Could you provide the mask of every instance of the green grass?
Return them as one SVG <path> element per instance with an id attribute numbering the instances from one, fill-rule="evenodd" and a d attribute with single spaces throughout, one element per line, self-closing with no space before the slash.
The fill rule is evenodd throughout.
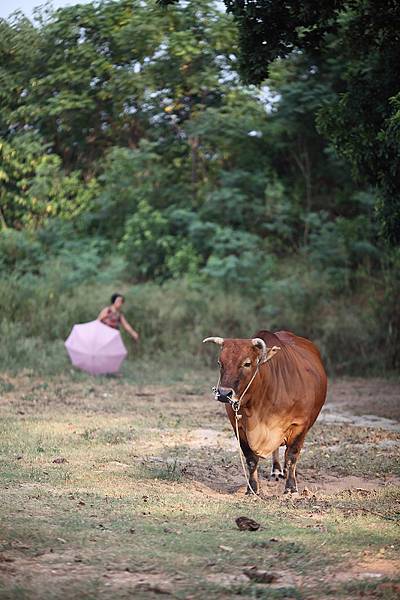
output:
<path id="1" fill-rule="evenodd" d="M 212 373 L 187 374 L 180 382 L 161 386 L 133 383 L 131 379 L 99 379 L 73 375 L 44 380 L 25 373 L 17 378 L 2 375 L 0 454 L 1 481 L 0 498 L 0 598 L 9 599 L 151 598 L 167 592 L 177 598 L 328 598 L 394 598 L 396 579 L 363 580 L 363 563 L 383 558 L 391 565 L 398 559 L 397 487 L 378 485 L 372 491 L 321 493 L 294 501 L 282 496 L 282 487 L 262 501 L 243 496 L 243 480 L 223 408 L 198 392 L 206 390 Z M 324 442 L 328 446 L 332 440 L 352 456 L 347 443 L 350 432 L 358 440 L 356 428 L 334 427 Z M 251 565 L 278 575 L 274 585 L 251 582 L 242 572 Z M 244 514 L 262 523 L 257 532 L 239 531 L 234 520 Z M 312 458 L 318 478 L 323 478 L 327 464 L 324 459 Z M 312 451 L 319 434 L 317 426 L 308 448 Z M 310 452 L 305 450 L 303 467 L 307 473 Z M 337 578 L 337 573 L 350 572 L 347 582 Z M 205 438 L 200 444 L 195 434 L 201 428 Z M 365 475 L 375 477 L 374 463 Z M 270 484 L 263 482 L 266 493 Z"/>

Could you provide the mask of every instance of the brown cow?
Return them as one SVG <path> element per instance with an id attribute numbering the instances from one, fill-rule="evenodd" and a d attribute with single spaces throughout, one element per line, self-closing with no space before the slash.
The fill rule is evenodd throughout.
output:
<path id="1" fill-rule="evenodd" d="M 297 492 L 296 465 L 306 434 L 317 418 L 326 398 L 327 378 L 318 349 L 311 341 L 286 331 L 273 333 L 262 329 L 251 339 L 240 339 L 206 338 L 204 342 L 211 341 L 221 346 L 219 362 L 220 366 L 220 379 L 215 392 L 216 399 L 226 403 L 226 410 L 232 426 L 235 432 L 235 409 L 238 414 L 240 444 L 248 465 L 250 486 L 257 494 L 259 490 L 257 468 L 259 457 L 264 458 L 272 453 L 273 464 L 271 476 L 276 479 L 286 477 L 285 492 Z M 280 445 L 286 445 L 284 469 L 282 471 L 279 461 L 279 449 Z"/>

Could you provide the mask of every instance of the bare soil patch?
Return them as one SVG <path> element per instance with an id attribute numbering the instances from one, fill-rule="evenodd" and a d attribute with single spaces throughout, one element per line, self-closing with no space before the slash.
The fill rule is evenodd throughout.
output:
<path id="1" fill-rule="evenodd" d="M 389 578 L 398 576 L 400 569 L 400 560 L 389 560 L 384 558 L 374 557 L 370 557 L 350 567 L 344 572 L 335 573 L 332 578 L 339 582 L 345 582 L 357 579 L 381 579 L 385 577 Z"/>
<path id="2" fill-rule="evenodd" d="M 327 406 L 334 403 L 339 408 L 348 410 L 352 415 L 373 415 L 400 422 L 400 382 L 381 379 L 344 378 L 333 380 L 329 384 Z"/>

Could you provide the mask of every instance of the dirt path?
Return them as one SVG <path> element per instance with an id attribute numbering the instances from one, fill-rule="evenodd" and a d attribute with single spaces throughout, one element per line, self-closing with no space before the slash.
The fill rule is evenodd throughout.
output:
<path id="1" fill-rule="evenodd" d="M 334 405 L 338 410 L 345 409 L 353 415 L 373 415 L 393 420 L 400 422 L 400 382 L 393 380 L 352 378 L 344 378 L 331 381 L 329 386 L 327 406 Z"/>

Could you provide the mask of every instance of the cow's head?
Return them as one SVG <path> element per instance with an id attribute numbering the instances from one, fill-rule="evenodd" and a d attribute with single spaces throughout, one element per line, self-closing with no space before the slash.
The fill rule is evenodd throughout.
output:
<path id="1" fill-rule="evenodd" d="M 215 343 L 221 347 L 219 359 L 220 373 L 220 377 L 218 387 L 216 391 L 216 397 L 219 401 L 231 404 L 239 399 L 251 381 L 260 364 L 268 361 L 280 348 L 276 346 L 268 348 L 264 340 L 260 338 L 246 339 L 225 339 L 218 337 L 208 337 L 202 341 Z"/>

